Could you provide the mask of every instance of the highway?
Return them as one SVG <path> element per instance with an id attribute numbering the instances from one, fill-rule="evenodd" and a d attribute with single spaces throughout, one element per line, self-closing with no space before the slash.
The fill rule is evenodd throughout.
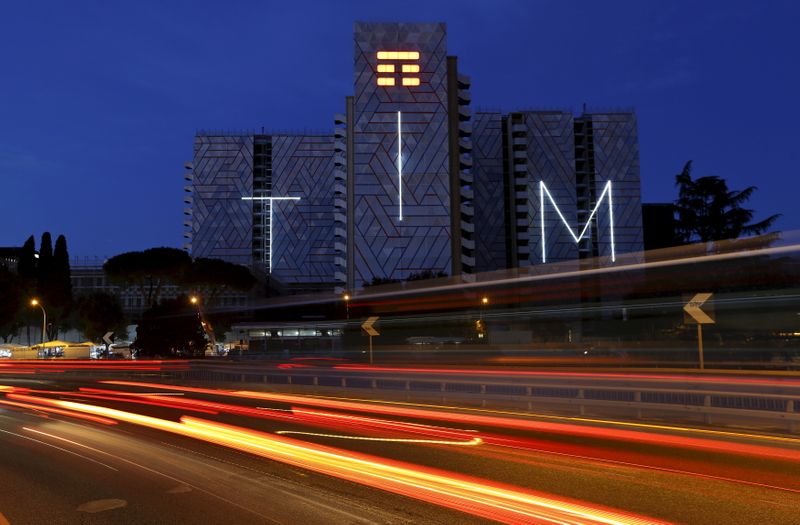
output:
<path id="1" fill-rule="evenodd" d="M 151 378 L 93 379 L 67 373 L 3 374 L 0 382 L 0 523 L 480 523 L 490 521 L 509 523 L 797 523 L 800 504 L 800 438 L 779 434 L 762 434 L 754 430 L 712 429 L 549 415 L 531 415 L 491 409 L 441 407 L 409 403 L 261 391 L 246 386 L 236 390 L 158 383 Z"/>

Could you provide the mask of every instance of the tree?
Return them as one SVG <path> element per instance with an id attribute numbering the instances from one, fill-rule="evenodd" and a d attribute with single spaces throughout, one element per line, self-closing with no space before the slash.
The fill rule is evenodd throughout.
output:
<path id="1" fill-rule="evenodd" d="M 53 261 L 52 241 L 50 232 L 44 232 L 41 237 L 38 261 L 36 267 L 36 293 L 42 300 L 46 300 L 46 294 L 50 283 Z"/>
<path id="2" fill-rule="evenodd" d="M 191 263 L 191 259 L 187 253 L 179 249 L 162 247 L 149 249 L 142 251 L 128 252 L 110 258 L 104 265 L 104 270 L 110 281 L 123 287 L 134 287 L 138 289 L 142 297 L 144 306 L 153 307 L 158 303 L 163 285 L 170 283 L 176 284 L 180 282 Z"/>
<path id="3" fill-rule="evenodd" d="M 24 296 L 24 288 L 20 279 L 10 271 L 4 268 L 0 268 L 0 335 L 7 344 L 23 325 L 24 310 L 26 303 Z"/>
<path id="4" fill-rule="evenodd" d="M 180 283 L 187 289 L 202 296 L 205 305 L 212 307 L 218 296 L 227 291 L 233 291 L 246 292 L 252 289 L 256 281 L 249 269 L 243 266 L 217 259 L 203 258 L 196 258 L 187 269 Z"/>
<path id="5" fill-rule="evenodd" d="M 65 236 L 60 234 L 56 241 L 53 256 L 51 272 L 50 294 L 52 299 L 59 304 L 69 305 L 72 300 L 72 289 L 70 275 L 70 269 L 69 256 Z"/>
<path id="6" fill-rule="evenodd" d="M 137 335 L 133 345 L 140 356 L 167 358 L 192 357 L 204 357 L 207 343 L 205 336 L 197 311 L 191 306 L 186 296 L 179 296 L 174 299 L 167 299 L 145 311 L 137 327 Z"/>
<path id="7" fill-rule="evenodd" d="M 121 304 L 117 296 L 106 292 L 92 292 L 92 293 L 78 297 L 75 303 L 74 314 L 74 320 L 76 328 L 82 331 L 86 338 L 96 343 L 101 343 L 104 335 L 109 331 L 120 333 L 126 333 L 125 318 Z"/>
<path id="8" fill-rule="evenodd" d="M 35 240 L 32 234 L 24 244 L 17 265 L 17 272 L 22 281 L 24 282 L 28 292 L 33 294 L 37 272 Z"/>
<path id="9" fill-rule="evenodd" d="M 725 180 L 715 176 L 701 177 L 693 180 L 691 176 L 692 161 L 688 161 L 680 174 L 676 175 L 676 184 L 679 188 L 679 198 L 674 202 L 678 223 L 678 234 L 683 243 L 706 242 L 737 238 L 741 236 L 762 234 L 770 228 L 780 215 L 773 215 L 759 222 L 752 223 L 754 211 L 743 207 L 757 188 L 753 186 L 737 191 L 729 189 Z"/>
<path id="10" fill-rule="evenodd" d="M 68 327 L 72 305 L 72 288 L 71 284 L 69 258 L 66 240 L 62 234 L 56 240 L 51 263 L 45 283 L 46 287 L 42 295 L 48 306 L 48 313 L 53 324 L 48 327 L 48 336 L 51 340 L 57 338 L 58 331 Z"/>
<path id="11" fill-rule="evenodd" d="M 415 281 L 446 277 L 449 276 L 445 272 L 440 270 L 435 272 L 432 270 L 424 270 L 424 271 L 412 273 L 407 277 L 406 281 L 410 282 Z"/>

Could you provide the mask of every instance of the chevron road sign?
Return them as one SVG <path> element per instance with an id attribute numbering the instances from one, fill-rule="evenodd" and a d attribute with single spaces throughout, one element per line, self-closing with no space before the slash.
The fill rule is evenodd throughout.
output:
<path id="1" fill-rule="evenodd" d="M 715 322 L 713 309 L 711 309 L 709 304 L 704 311 L 703 305 L 710 300 L 713 295 L 712 293 L 697 293 L 687 302 L 683 309 L 688 316 L 684 321 L 700 324 L 714 324 Z"/>
<path id="2" fill-rule="evenodd" d="M 112 345 L 113 341 L 112 337 L 114 333 L 113 331 L 108 331 L 103 337 L 103 341 L 108 345 Z"/>
<path id="3" fill-rule="evenodd" d="M 379 317 L 375 316 L 376 317 L 369 317 L 360 327 L 370 336 L 379 336 L 380 334 L 374 326 L 374 324 L 378 321 Z"/>
<path id="4" fill-rule="evenodd" d="M 710 300 L 713 295 L 712 293 L 697 293 L 691 299 L 687 301 L 683 309 L 685 313 L 684 323 L 697 323 L 699 365 L 700 370 L 704 369 L 704 360 L 703 345 L 702 324 L 715 324 L 714 313 L 711 304 L 705 304 Z M 707 307 L 703 309 L 704 304 Z"/>
<path id="5" fill-rule="evenodd" d="M 372 340 L 373 336 L 381 335 L 373 325 L 380 319 L 376 316 L 374 316 L 369 318 L 360 326 L 368 336 L 369 334 L 369 361 L 370 365 L 373 364 L 373 342 Z"/>

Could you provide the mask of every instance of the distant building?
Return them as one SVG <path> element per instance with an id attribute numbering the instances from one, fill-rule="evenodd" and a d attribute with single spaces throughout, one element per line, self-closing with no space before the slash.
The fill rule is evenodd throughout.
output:
<path id="1" fill-rule="evenodd" d="M 70 263 L 70 275 L 73 297 L 75 298 L 97 292 L 103 292 L 115 295 L 119 299 L 126 317 L 134 322 L 147 308 L 140 290 L 134 287 L 127 287 L 119 286 L 109 281 L 103 269 L 104 259 L 97 257 L 81 257 L 72 259 Z M 226 292 L 217 297 L 215 304 L 210 305 L 215 308 L 236 307 L 242 307 L 248 304 L 250 294 L 237 292 Z M 181 293 L 181 289 L 176 285 L 167 283 L 161 286 L 160 299 L 174 299 Z"/>
<path id="2" fill-rule="evenodd" d="M 16 273 L 19 260 L 22 255 L 23 250 L 22 247 L 0 247 L 0 268 L 4 268 L 12 272 Z"/>
<path id="3" fill-rule="evenodd" d="M 459 71 L 457 57 L 448 55 L 445 23 L 375 23 L 357 22 L 354 26 L 354 94 L 345 98 L 344 111 L 336 116 L 332 134 L 313 135 L 198 132 L 187 178 L 187 248 L 193 257 L 215 257 L 251 267 L 296 292 L 353 290 L 377 280 L 403 280 L 425 271 L 469 277 L 476 272 L 590 258 L 600 265 L 615 264 L 617 254 L 643 251 L 637 118 L 632 111 L 585 111 L 579 116 L 563 111 L 471 112 L 470 79 Z"/>

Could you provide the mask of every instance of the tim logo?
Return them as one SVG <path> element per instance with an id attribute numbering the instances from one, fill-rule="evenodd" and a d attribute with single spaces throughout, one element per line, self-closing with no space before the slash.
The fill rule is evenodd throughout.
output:
<path id="1" fill-rule="evenodd" d="M 385 87 L 398 85 L 407 86 L 420 86 L 420 80 L 419 76 L 420 68 L 419 61 L 420 57 L 420 53 L 416 51 L 380 51 L 376 53 L 379 62 L 377 66 L 377 85 Z"/>

